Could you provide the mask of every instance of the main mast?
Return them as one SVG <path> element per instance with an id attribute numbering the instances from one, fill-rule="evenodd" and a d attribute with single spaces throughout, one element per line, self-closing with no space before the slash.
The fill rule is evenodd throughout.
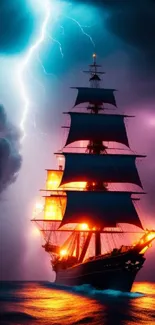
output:
<path id="1" fill-rule="evenodd" d="M 93 57 L 93 64 L 90 65 L 90 70 L 88 71 L 83 71 L 90 74 L 90 78 L 89 80 L 91 88 L 100 88 L 100 84 L 101 80 L 99 76 L 100 75 L 105 73 L 102 71 L 98 71 L 98 67 L 102 67 L 96 63 L 96 55 L 94 52 Z M 90 154 L 97 154 L 106 153 L 106 145 L 105 147 L 102 140 L 96 140 L 98 141 L 92 140 L 90 140 L 87 146 L 87 149 Z M 92 190 L 106 190 L 106 184 L 104 184 L 101 182 L 94 183 L 93 181 L 93 184 L 88 183 L 87 185 L 87 189 Z M 104 109 L 101 105 L 97 103 L 89 104 L 89 105 L 87 109 L 91 111 L 92 114 L 99 114 L 100 111 Z"/>
<path id="2" fill-rule="evenodd" d="M 98 76 L 105 73 L 102 71 L 98 71 L 98 68 L 102 66 L 97 64 L 96 59 L 96 55 L 94 52 L 93 57 L 93 64 L 90 65 L 90 70 L 85 72 L 90 74 L 90 78 L 89 80 L 91 88 L 100 88 L 100 86 L 101 78 Z M 106 148 L 103 143 L 101 139 L 96 141 L 93 140 L 88 142 L 87 149 L 90 155 L 91 154 L 97 154 L 106 153 Z M 101 255 L 101 232 L 100 234 L 101 229 L 99 227 L 95 233 L 95 256 Z M 106 191 L 107 189 L 107 185 L 102 182 L 97 181 L 99 182 L 94 182 L 92 183 L 88 182 L 87 185 L 87 190 L 102 190 Z M 91 112 L 93 114 L 99 114 L 100 111 L 103 110 L 103 106 L 97 103 L 88 106 L 88 108 Z"/>

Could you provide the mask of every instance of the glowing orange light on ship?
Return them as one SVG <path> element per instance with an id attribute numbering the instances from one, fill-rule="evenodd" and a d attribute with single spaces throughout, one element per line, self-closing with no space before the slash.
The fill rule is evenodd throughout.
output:
<path id="1" fill-rule="evenodd" d="M 146 246 L 140 251 L 140 255 L 141 253 L 142 255 L 146 252 L 149 247 L 150 246 Z"/>
<path id="2" fill-rule="evenodd" d="M 155 233 L 153 232 L 152 232 L 148 234 L 146 238 L 146 241 L 149 241 L 155 239 Z"/>
<path id="3" fill-rule="evenodd" d="M 87 183 L 85 182 L 71 182 L 66 184 L 60 187 L 64 189 L 66 188 L 68 189 L 72 188 L 70 189 L 84 190 L 86 186 Z"/>
<path id="4" fill-rule="evenodd" d="M 66 249 L 62 249 L 60 252 L 61 257 L 62 256 L 66 256 L 67 254 L 67 250 Z"/>
<path id="5" fill-rule="evenodd" d="M 85 223 L 84 223 L 80 225 L 80 229 L 83 230 L 89 230 L 89 228 L 87 224 Z"/>
<path id="6" fill-rule="evenodd" d="M 141 245 L 145 245 L 140 252 L 140 254 L 144 254 L 149 247 L 153 247 L 152 246 L 151 242 L 155 239 L 155 231 L 150 231 L 149 233 L 148 229 L 145 234 L 139 241 L 139 242 L 134 243 L 133 246 L 135 246 L 139 244 Z"/>

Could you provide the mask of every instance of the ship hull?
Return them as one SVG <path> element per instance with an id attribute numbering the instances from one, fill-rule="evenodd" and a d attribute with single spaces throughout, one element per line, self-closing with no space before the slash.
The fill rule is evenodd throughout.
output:
<path id="1" fill-rule="evenodd" d="M 101 290 L 108 289 L 117 290 L 129 292 L 131 289 L 136 276 L 138 272 L 142 266 L 145 260 L 141 255 L 128 253 L 126 254 L 122 254 L 122 256 L 108 258 L 104 258 L 97 259 L 79 264 L 67 269 L 61 270 L 56 271 L 56 278 L 55 282 L 62 285 L 75 286 L 79 285 L 88 284 L 98 289 L 103 289 Z"/>

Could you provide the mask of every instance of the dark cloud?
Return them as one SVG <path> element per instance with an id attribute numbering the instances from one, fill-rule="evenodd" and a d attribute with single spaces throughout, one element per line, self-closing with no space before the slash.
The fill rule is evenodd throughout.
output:
<path id="1" fill-rule="evenodd" d="M 0 0 L 0 53 L 5 54 L 14 54 L 20 52 L 26 48 L 30 43 L 34 29 L 34 23 L 35 19 L 34 14 L 29 8 L 28 1 L 24 0 L 14 0 L 16 1 L 8 0 Z"/>
<path id="2" fill-rule="evenodd" d="M 134 57 L 140 63 L 145 65 L 149 71 L 150 74 L 151 70 L 155 72 L 155 9 L 155 0 L 97 0 L 81 1 L 75 0 L 76 3 L 80 3 L 79 2 L 88 4 L 89 3 L 102 8 L 101 16 L 102 18 L 102 12 L 106 11 L 108 13 L 107 17 L 104 21 L 106 29 L 112 34 L 116 36 L 122 41 L 128 45 L 132 46 L 132 49 L 128 49 Z M 103 14 L 103 19 L 105 19 L 104 16 Z"/>
<path id="3" fill-rule="evenodd" d="M 155 41 L 154 43 L 155 35 L 155 3 L 150 0 L 146 0 L 136 1 L 129 0 L 125 1 L 116 1 L 117 5 L 113 6 L 111 0 L 107 6 L 110 14 L 107 20 L 106 25 L 108 29 L 114 34 L 119 37 L 128 44 L 141 51 L 142 54 L 146 55 L 146 60 L 148 60 L 148 56 L 151 60 L 151 64 L 154 59 L 155 51 Z M 103 5 L 104 7 L 104 0 Z"/>
<path id="4" fill-rule="evenodd" d="M 22 162 L 21 156 L 19 152 L 20 145 L 19 140 L 20 142 L 20 134 L 19 130 L 8 121 L 7 118 L 4 107 L 0 104 L 0 192 L 2 192 L 7 186 L 15 181 L 18 174 L 18 172 L 21 166 L 21 160 Z"/>

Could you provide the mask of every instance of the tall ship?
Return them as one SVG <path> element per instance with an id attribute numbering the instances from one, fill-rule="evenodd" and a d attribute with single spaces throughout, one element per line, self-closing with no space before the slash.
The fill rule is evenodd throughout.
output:
<path id="1" fill-rule="evenodd" d="M 125 291 L 130 291 L 135 278 L 145 261 L 144 254 L 151 245 L 155 235 L 155 230 L 144 230 L 141 216 L 137 209 L 137 204 L 144 193 L 141 181 L 137 170 L 136 163 L 138 159 L 142 160 L 145 156 L 134 153 L 129 145 L 125 121 L 134 117 L 132 116 L 114 113 L 116 108 L 115 90 L 101 87 L 102 72 L 97 62 L 96 54 L 93 54 L 93 60 L 87 72 L 90 76 L 90 87 L 71 87 L 79 91 L 72 111 L 66 112 L 70 126 L 66 125 L 64 129 L 68 132 L 65 146 L 56 155 L 58 162 L 58 169 L 47 169 L 46 189 L 41 190 L 41 199 L 36 205 L 32 221 L 36 223 L 44 241 L 42 247 L 49 254 L 53 270 L 56 274 L 55 283 L 72 286 L 87 284 L 99 289 L 111 289 Z"/>

